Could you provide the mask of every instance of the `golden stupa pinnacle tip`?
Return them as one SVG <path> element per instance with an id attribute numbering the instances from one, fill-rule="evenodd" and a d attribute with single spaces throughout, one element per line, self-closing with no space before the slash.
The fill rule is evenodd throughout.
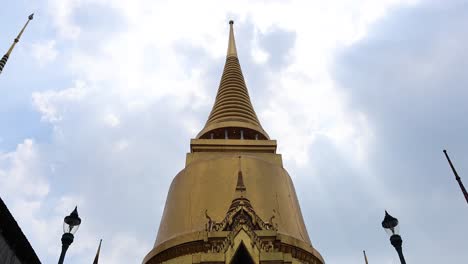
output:
<path id="1" fill-rule="evenodd" d="M 252 105 L 239 63 L 234 33 L 233 20 L 230 20 L 228 46 L 225 66 L 218 91 L 213 108 L 204 127 L 197 136 L 197 138 L 211 139 L 220 138 L 238 137 L 244 139 L 269 139 L 269 137 L 260 124 Z M 234 133 L 231 137 L 228 133 Z"/>
<path id="2" fill-rule="evenodd" d="M 234 36 L 233 27 L 234 21 L 232 20 L 229 21 L 230 26 L 229 41 L 228 46 L 227 57 L 234 56 L 232 57 L 237 57 L 237 52 L 235 40 Z"/>

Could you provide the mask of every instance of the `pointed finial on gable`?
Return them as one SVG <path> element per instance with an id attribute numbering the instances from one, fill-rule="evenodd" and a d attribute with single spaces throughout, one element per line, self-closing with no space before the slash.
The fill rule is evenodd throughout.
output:
<path id="1" fill-rule="evenodd" d="M 237 184 L 236 187 L 236 191 L 240 191 L 242 192 L 246 191 L 246 188 L 244 184 L 243 179 L 242 171 L 239 171 L 238 174 Z"/>
<path id="2" fill-rule="evenodd" d="M 242 171 L 241 156 L 238 156 L 239 161 L 238 165 L 239 169 L 238 174 L 236 188 L 236 192 L 245 192 L 246 190 L 246 188 L 244 184 Z"/>

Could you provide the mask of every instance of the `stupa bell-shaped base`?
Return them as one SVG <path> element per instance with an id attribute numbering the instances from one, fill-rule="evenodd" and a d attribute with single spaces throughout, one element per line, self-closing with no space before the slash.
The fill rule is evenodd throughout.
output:
<path id="1" fill-rule="evenodd" d="M 261 263 L 274 260 L 278 263 L 324 263 L 319 253 L 312 247 L 303 220 L 292 181 L 282 166 L 281 156 L 274 153 L 263 153 L 254 151 L 262 148 L 267 141 L 258 141 L 264 144 L 259 146 L 243 144 L 241 140 L 236 140 L 242 152 L 252 149 L 252 153 L 238 153 L 232 142 L 230 148 L 218 146 L 218 151 L 222 148 L 225 152 L 216 152 L 215 148 L 207 152 L 194 152 L 188 154 L 186 168 L 177 175 L 171 185 L 154 249 L 146 257 L 144 263 L 229 263 L 240 242 L 244 243 L 255 263 Z"/>

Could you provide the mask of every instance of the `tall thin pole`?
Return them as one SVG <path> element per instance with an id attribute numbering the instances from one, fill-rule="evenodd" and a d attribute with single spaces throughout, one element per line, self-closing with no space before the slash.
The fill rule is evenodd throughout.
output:
<path id="1" fill-rule="evenodd" d="M 403 254 L 402 247 L 402 240 L 400 235 L 395 234 L 390 237 L 391 244 L 393 245 L 397 252 L 400 260 L 401 264 L 406 264 L 406 261 Z"/>
<path id="2" fill-rule="evenodd" d="M 365 250 L 363 250 L 364 257 L 365 261 L 365 264 L 368 264 L 368 261 Z"/>
<path id="3" fill-rule="evenodd" d="M 3 69 L 7 62 L 9 57 L 11 54 L 14 48 L 19 41 L 22 35 L 30 21 L 33 19 L 34 14 L 32 14 L 28 16 L 28 20 L 27 21 L 21 30 L 18 35 L 14 40 L 14 41 L 10 47 L 5 55 L 1 58 L 0 63 L 0 75 L 3 70 Z"/>
<path id="4" fill-rule="evenodd" d="M 65 255 L 68 249 L 69 245 L 66 245 L 62 244 L 62 248 L 58 264 L 62 264 L 64 263 Z"/>
<path id="5" fill-rule="evenodd" d="M 101 239 L 99 244 L 97 252 L 95 258 L 93 262 L 93 264 L 98 264 L 100 252 L 102 241 L 102 239 Z"/>
<path id="6" fill-rule="evenodd" d="M 454 174 L 457 181 L 468 204 L 468 193 L 463 184 L 460 177 L 459 176 L 448 155 L 446 150 L 443 150 L 444 154 L 445 154 L 446 158 L 447 159 Z"/>
<path id="7" fill-rule="evenodd" d="M 58 264 L 63 264 L 64 262 L 65 256 L 68 249 L 74 239 L 74 235 L 70 233 L 64 233 L 61 240 L 62 242 L 62 248 Z"/>

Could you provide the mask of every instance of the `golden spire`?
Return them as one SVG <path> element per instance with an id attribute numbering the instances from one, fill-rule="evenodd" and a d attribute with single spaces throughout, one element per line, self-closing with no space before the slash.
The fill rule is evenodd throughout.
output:
<path id="1" fill-rule="evenodd" d="M 234 21 L 232 20 L 229 21 L 230 27 L 229 40 L 227 53 L 227 57 L 234 56 L 232 57 L 237 57 L 237 53 L 235 41 L 234 35 L 233 28 Z"/>
<path id="2" fill-rule="evenodd" d="M 29 15 L 29 16 L 27 21 L 21 30 L 18 35 L 14 40 L 14 41 L 10 47 L 7 52 L 2 58 L 0 61 L 0 73 L 1 73 L 11 53 L 16 45 L 19 41 L 24 31 L 29 23 L 33 18 L 34 14 Z"/>
<path id="3" fill-rule="evenodd" d="M 233 27 L 233 21 L 229 21 L 230 27 L 229 40 L 226 61 L 214 105 L 204 128 L 197 136 L 197 138 L 206 139 L 269 139 L 268 134 L 263 130 L 252 105 L 238 59 Z"/>

